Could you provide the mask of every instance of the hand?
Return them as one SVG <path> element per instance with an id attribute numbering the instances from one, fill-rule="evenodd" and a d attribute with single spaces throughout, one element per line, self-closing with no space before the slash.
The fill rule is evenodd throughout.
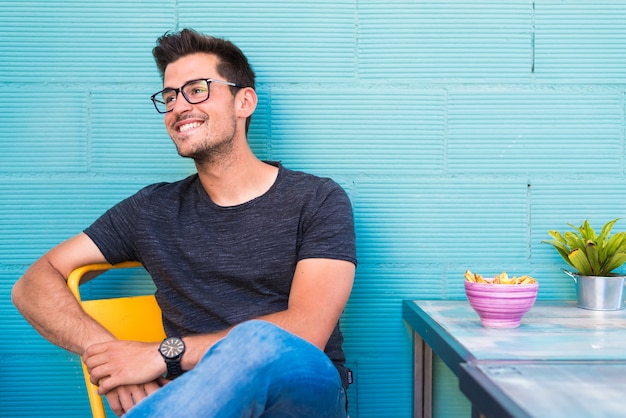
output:
<path id="1" fill-rule="evenodd" d="M 123 385 L 115 388 L 106 393 L 106 397 L 110 407 L 115 414 L 119 416 L 123 415 L 143 399 L 161 387 L 158 382 L 150 382 L 142 385 Z"/>
<path id="2" fill-rule="evenodd" d="M 165 364 L 162 357 L 158 351 L 158 343 L 148 343 L 116 340 L 108 342 L 95 344 L 87 348 L 83 354 L 83 360 L 89 372 L 92 383 L 99 386 L 98 392 L 102 395 L 120 386 L 127 385 L 139 385 L 157 380 L 166 370 Z"/>

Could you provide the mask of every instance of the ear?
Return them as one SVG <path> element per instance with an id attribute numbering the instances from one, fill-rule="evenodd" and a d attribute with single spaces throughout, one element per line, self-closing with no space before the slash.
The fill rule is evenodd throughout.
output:
<path id="1" fill-rule="evenodd" d="M 258 102 L 258 98 L 256 94 L 255 90 L 249 87 L 245 87 L 240 90 L 237 94 L 235 98 L 238 112 L 238 116 L 243 118 L 247 118 L 251 116 L 255 110 Z"/>

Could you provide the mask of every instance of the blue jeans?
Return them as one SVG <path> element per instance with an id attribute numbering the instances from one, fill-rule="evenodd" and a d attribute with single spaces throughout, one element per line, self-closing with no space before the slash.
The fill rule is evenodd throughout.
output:
<path id="1" fill-rule="evenodd" d="M 346 418 L 345 394 L 338 371 L 323 351 L 306 341 L 266 321 L 251 320 L 234 327 L 227 336 L 212 347 L 193 370 L 189 371 L 139 403 L 126 414 L 126 418 L 155 417 L 211 417 L 230 418 L 249 417 L 280 418 L 295 417 Z"/>

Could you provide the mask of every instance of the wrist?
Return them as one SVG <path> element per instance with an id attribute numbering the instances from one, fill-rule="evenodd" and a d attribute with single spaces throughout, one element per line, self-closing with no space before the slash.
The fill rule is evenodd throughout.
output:
<path id="1" fill-rule="evenodd" d="M 213 345 L 226 336 L 230 329 L 227 329 L 222 331 L 214 333 L 193 335 L 184 337 L 186 348 L 182 361 L 182 367 L 185 371 L 193 369 L 200 361 Z"/>

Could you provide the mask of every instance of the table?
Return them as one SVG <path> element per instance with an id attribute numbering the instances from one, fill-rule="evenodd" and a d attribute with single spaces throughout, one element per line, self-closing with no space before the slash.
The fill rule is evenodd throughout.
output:
<path id="1" fill-rule="evenodd" d="M 624 394 L 626 390 L 626 362 L 566 362 L 560 362 L 538 361 L 540 362 L 486 362 L 461 364 L 459 380 L 461 390 L 471 401 L 476 410 L 488 417 L 509 418 L 524 418 L 541 417 L 560 418 L 583 417 L 623 417 L 626 413 L 624 402 Z"/>
<path id="2" fill-rule="evenodd" d="M 520 362 L 557 362 L 626 361 L 626 311 L 594 311 L 577 308 L 575 301 L 537 301 L 533 307 L 524 317 L 520 327 L 513 329 L 490 329 L 482 326 L 477 315 L 466 301 L 405 300 L 403 304 L 403 317 L 414 331 L 414 416 L 432 418 L 432 353 L 436 353 L 455 375 L 460 376 L 462 364 L 479 365 L 483 362 L 495 361 Z"/>

